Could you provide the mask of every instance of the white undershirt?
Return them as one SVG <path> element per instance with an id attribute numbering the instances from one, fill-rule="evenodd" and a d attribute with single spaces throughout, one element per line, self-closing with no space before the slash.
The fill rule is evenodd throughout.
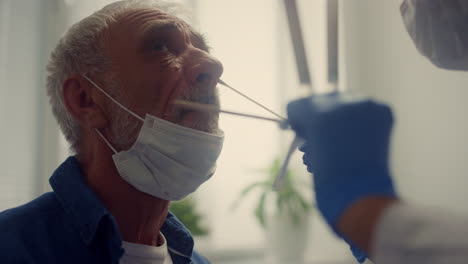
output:
<path id="1" fill-rule="evenodd" d="M 163 244 L 157 247 L 153 246 L 138 244 L 122 241 L 122 245 L 125 251 L 119 262 L 121 264 L 173 264 L 171 257 L 168 251 L 167 244 L 166 240 L 162 233 L 160 233 L 163 239 Z"/>
<path id="2" fill-rule="evenodd" d="M 373 254 L 375 263 L 384 264 L 464 264 L 468 263 L 468 216 L 459 213 L 457 214 L 446 211 L 444 209 L 424 208 L 412 205 L 395 203 L 385 210 L 378 224 L 373 246 Z"/>

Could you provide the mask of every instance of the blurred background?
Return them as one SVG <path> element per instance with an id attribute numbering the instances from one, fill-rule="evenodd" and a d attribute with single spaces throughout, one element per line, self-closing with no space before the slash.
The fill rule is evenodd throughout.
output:
<path id="1" fill-rule="evenodd" d="M 415 203 L 447 208 L 468 214 L 468 190 L 468 124 L 466 120 L 468 91 L 468 73 L 439 70 L 418 54 L 404 28 L 399 11 L 400 0 L 297 0 L 299 18 L 302 28 L 311 82 L 308 86 L 299 82 L 284 3 L 279 0 L 184 0 L 193 11 L 192 24 L 206 36 L 214 54 L 223 62 L 225 70 L 221 79 L 284 115 L 287 102 L 300 96 L 337 90 L 350 90 L 369 95 L 392 105 L 396 120 L 392 148 L 392 168 L 398 189 L 402 196 Z M 215 263 L 292 263 L 296 261 L 306 263 L 355 263 L 346 246 L 329 231 L 313 206 L 309 175 L 301 164 L 301 153 L 294 154 L 291 166 L 291 187 L 296 195 L 286 197 L 271 193 L 264 187 L 276 172 L 274 160 L 284 156 L 293 135 L 267 122 L 222 115 L 221 126 L 226 135 L 225 147 L 219 160 L 217 174 L 197 192 L 174 208 L 196 236 L 196 247 Z M 0 211 L 23 204 L 50 190 L 48 179 L 55 168 L 69 155 L 68 148 L 51 113 L 45 91 L 45 66 L 50 52 L 63 32 L 77 21 L 112 1 L 97 0 L 0 0 L 0 133 Z M 221 106 L 225 109 L 269 116 L 264 111 L 220 85 Z M 286 199 L 295 209 L 298 203 L 304 210 L 277 210 L 274 205 L 277 199 Z M 305 257 L 286 262 L 288 252 Z M 285 217 L 299 211 L 297 222 Z M 259 182 L 251 191 L 243 192 L 245 188 Z M 311 204 L 301 204 L 302 199 Z"/>

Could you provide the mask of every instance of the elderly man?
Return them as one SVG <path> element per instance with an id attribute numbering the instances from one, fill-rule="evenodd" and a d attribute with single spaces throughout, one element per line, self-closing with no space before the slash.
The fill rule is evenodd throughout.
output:
<path id="1" fill-rule="evenodd" d="M 211 56 L 201 35 L 179 18 L 180 6 L 170 1 L 120 1 L 107 6 L 72 26 L 59 42 L 49 60 L 47 86 L 53 112 L 61 129 L 76 155 L 67 159 L 54 173 L 49 180 L 54 192 L 47 193 L 25 205 L 0 213 L 0 263 L 208 263 L 193 250 L 193 240 L 190 234 L 177 219 L 168 212 L 169 201 L 182 199 L 214 174 L 216 160 L 222 148 L 223 136 L 218 127 L 218 115 L 179 110 L 172 102 L 179 99 L 218 105 L 215 87 L 223 70 L 220 62 Z"/>

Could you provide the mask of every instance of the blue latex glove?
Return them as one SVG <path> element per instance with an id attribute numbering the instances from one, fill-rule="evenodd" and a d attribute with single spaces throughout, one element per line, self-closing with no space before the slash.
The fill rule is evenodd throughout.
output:
<path id="1" fill-rule="evenodd" d="M 383 196 L 392 197 L 396 196 L 390 175 L 388 164 L 389 141 L 393 122 L 392 114 L 389 107 L 364 98 L 341 93 L 318 95 L 294 101 L 288 104 L 288 120 L 292 127 L 300 137 L 304 138 L 307 142 L 299 149 L 305 153 L 303 159 L 308 171 L 314 173 L 313 177 L 317 206 L 327 222 L 337 234 L 341 236 L 336 229 L 336 224 L 339 218 L 348 207 L 359 199 L 369 196 Z M 366 259 L 366 254 L 350 243 L 354 255 L 361 263 Z"/>

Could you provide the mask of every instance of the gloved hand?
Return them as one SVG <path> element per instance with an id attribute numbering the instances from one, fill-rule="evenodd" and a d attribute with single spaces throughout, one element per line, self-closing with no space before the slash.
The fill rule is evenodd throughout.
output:
<path id="1" fill-rule="evenodd" d="M 299 136 L 306 140 L 306 143 L 299 149 L 305 153 L 303 159 L 308 171 L 313 173 L 314 186 L 317 206 L 327 222 L 337 234 L 341 236 L 336 228 L 337 220 L 349 206 L 362 198 L 369 196 L 381 196 L 392 197 L 396 196 L 390 174 L 388 164 L 389 141 L 393 122 L 392 114 L 389 107 L 364 98 L 341 93 L 331 93 L 333 94 L 318 95 L 294 101 L 288 104 L 288 119 L 291 126 Z M 365 253 L 350 244 L 354 254 L 359 261 L 365 260 Z"/>
<path id="2" fill-rule="evenodd" d="M 365 252 L 356 246 L 352 243 L 345 239 L 344 239 L 348 244 L 349 246 L 350 244 L 350 249 L 353 255 L 359 263 L 364 263 L 365 261 L 368 257 L 366 253 L 367 252 Z"/>

